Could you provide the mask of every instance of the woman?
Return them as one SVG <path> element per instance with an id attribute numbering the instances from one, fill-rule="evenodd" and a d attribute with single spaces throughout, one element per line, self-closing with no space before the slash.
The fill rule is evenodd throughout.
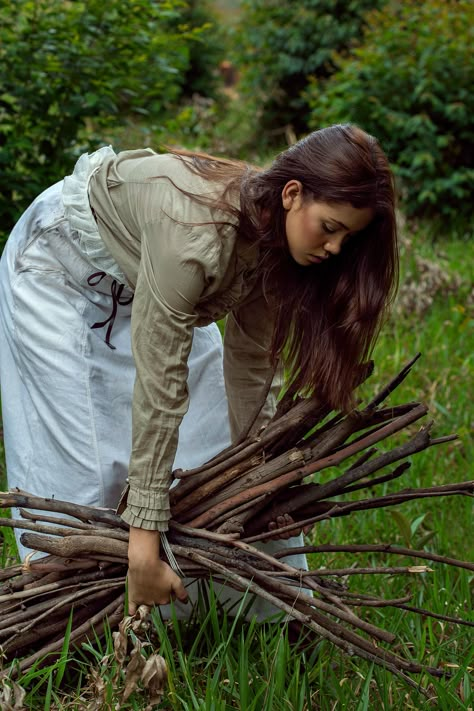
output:
<path id="1" fill-rule="evenodd" d="M 336 408 L 348 408 L 359 365 L 369 355 L 397 280 L 397 255 L 393 184 L 388 162 L 376 140 L 355 126 L 334 126 L 317 131 L 279 155 L 268 169 L 260 171 L 239 163 L 187 152 L 158 155 L 149 150 L 115 153 L 109 148 L 81 158 L 74 172 L 52 197 L 53 212 L 46 222 L 23 224 L 21 245 L 6 251 L 8 265 L 1 277 L 12 304 L 14 328 L 5 326 L 22 386 L 54 393 L 52 411 L 34 414 L 57 440 L 58 399 L 65 399 L 60 412 L 65 436 L 55 447 L 64 450 L 76 436 L 79 441 L 77 460 L 83 466 L 85 449 L 96 454 L 91 470 L 104 464 L 97 451 L 103 441 L 111 441 L 109 468 L 114 466 L 115 447 L 121 444 L 127 451 L 128 488 L 119 510 L 130 527 L 129 558 L 129 602 L 132 613 L 138 604 L 164 604 L 172 598 L 187 599 L 180 579 L 160 557 L 160 532 L 167 531 L 169 516 L 169 489 L 179 427 L 190 401 L 187 385 L 188 368 L 193 373 L 191 348 L 200 328 L 227 316 L 224 344 L 224 373 L 232 438 L 238 437 L 271 372 L 277 374 L 259 421 L 263 426 L 273 412 L 283 364 L 296 391 L 313 391 Z M 129 361 L 121 344 L 130 337 L 136 371 L 133 394 L 131 447 L 114 434 L 114 425 L 131 394 Z M 4 404 L 7 462 L 10 475 L 9 448 L 15 448 L 14 391 Z M 37 327 L 24 336 L 22 323 L 37 302 Z M 32 358 L 35 340 L 51 332 L 51 342 Z M 62 312 L 65 301 L 77 316 L 69 323 Z M 31 463 L 14 461 L 28 476 Z M 199 418 L 207 409 L 197 397 Z M 2 362 L 2 385 L 10 376 Z M 82 398 L 71 399 L 71 383 Z M 96 425 L 91 433 L 86 427 L 92 416 Z M 54 254 L 56 266 L 50 264 L 45 254 Z M 40 303 L 48 301 L 47 319 Z"/>

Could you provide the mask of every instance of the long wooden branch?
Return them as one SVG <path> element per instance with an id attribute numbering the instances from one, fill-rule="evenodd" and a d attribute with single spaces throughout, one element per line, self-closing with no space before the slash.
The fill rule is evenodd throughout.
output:
<path id="1" fill-rule="evenodd" d="M 327 544 L 315 546 L 311 545 L 287 549 L 274 553 L 274 557 L 278 559 L 294 555 L 316 553 L 336 553 L 340 552 L 353 553 L 367 553 L 372 552 L 397 555 L 418 558 L 462 568 L 469 570 L 474 571 L 474 563 L 443 556 L 425 551 L 402 547 L 388 543 L 381 543 L 379 544 Z"/>
<path id="2" fill-rule="evenodd" d="M 474 487 L 472 481 L 455 485 L 413 490 L 403 490 L 395 494 L 352 502 L 321 502 L 313 507 L 314 515 L 304 518 L 298 518 L 288 525 L 252 536 L 245 536 L 246 542 L 251 542 L 268 540 L 277 534 L 294 532 L 304 527 L 326 520 L 343 516 L 362 511 L 399 505 L 412 500 L 436 497 L 455 496 L 472 496 Z M 270 512 L 262 514 L 259 524 L 274 520 L 284 513 L 293 513 L 292 503 L 288 504 L 282 504 L 278 507 L 272 508 Z"/>
<path id="3" fill-rule="evenodd" d="M 128 530 L 127 524 L 111 510 L 79 505 L 69 502 L 35 496 L 19 490 L 7 492 L 0 492 L 0 508 L 19 507 L 50 511 L 66 514 L 86 523 L 95 522 L 121 528 Z"/>

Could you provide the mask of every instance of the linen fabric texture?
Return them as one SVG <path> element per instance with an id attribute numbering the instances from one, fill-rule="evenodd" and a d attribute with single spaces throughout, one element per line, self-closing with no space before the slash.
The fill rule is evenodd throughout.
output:
<path id="1" fill-rule="evenodd" d="M 166 531 L 169 514 L 169 489 L 179 424 L 188 407 L 187 366 L 194 329 L 227 316 L 224 340 L 224 373 L 232 439 L 239 434 L 260 397 L 265 383 L 272 372 L 269 351 L 273 329 L 273 315 L 264 297 L 257 273 L 258 245 L 236 236 L 236 226 L 229 223 L 229 217 L 191 199 L 183 191 L 208 197 L 219 195 L 224 186 L 205 181 L 188 170 L 183 160 L 171 154 L 159 155 L 150 150 L 125 151 L 116 155 L 107 148 L 99 167 L 90 173 L 89 199 L 103 243 L 118 265 L 134 295 L 131 317 L 132 350 L 136 368 L 136 377 L 133 396 L 132 449 L 128 474 L 130 487 L 122 517 L 132 526 Z M 257 424 L 264 424 L 275 411 L 277 396 L 281 386 L 281 375 L 278 371 Z M 74 215 L 69 211 L 69 219 L 74 225 Z M 236 206 L 240 196 L 233 195 Z"/>

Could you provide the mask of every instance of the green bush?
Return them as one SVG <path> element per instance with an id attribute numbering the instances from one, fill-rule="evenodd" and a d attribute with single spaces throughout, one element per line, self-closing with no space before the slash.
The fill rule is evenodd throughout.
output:
<path id="1" fill-rule="evenodd" d="M 89 0 L 70 2 L 62 0 L 11 0 L 0 5 L 0 190 L 0 242 L 24 208 L 41 190 L 67 173 L 80 151 L 94 149 L 101 142 L 93 133 L 105 134 L 109 126 L 120 124 L 132 115 L 164 116 L 183 94 L 186 74 L 190 68 L 191 47 L 199 40 L 200 31 L 188 23 L 185 27 L 180 23 L 189 6 L 179 0 Z"/>
<path id="2" fill-rule="evenodd" d="M 183 80 L 183 90 L 185 97 L 192 97 L 197 94 L 206 97 L 216 98 L 222 82 L 219 73 L 219 65 L 225 57 L 228 38 L 225 28 L 221 25 L 210 4 L 207 0 L 187 0 L 187 7 L 180 12 L 179 22 L 174 28 L 178 31 L 187 31 L 199 28 L 199 34 L 195 41 L 190 44 L 189 64 Z"/>
<path id="3" fill-rule="evenodd" d="M 368 11 L 381 5 L 384 0 L 303 0 L 286 3 L 279 0 L 243 0 L 241 18 L 237 34 L 236 62 L 243 72 L 241 90 L 244 96 L 251 97 L 258 105 L 262 130 L 277 130 L 291 123 L 296 131 L 307 130 L 308 107 L 302 93 L 308 83 L 308 75 L 326 78 L 336 69 L 331 55 L 336 51 L 342 52 L 353 45 L 360 37 L 365 15 Z"/>
<path id="4" fill-rule="evenodd" d="M 353 50 L 351 56 L 338 59 L 339 70 L 326 82 L 315 80 L 306 95 L 312 109 L 310 124 L 312 128 L 336 122 L 352 121 L 378 137 L 392 162 L 400 181 L 404 207 L 409 214 L 427 215 L 462 221 L 472 213 L 474 170 L 474 54 L 474 6 L 470 0 L 406 0 L 388 4 L 385 8 L 370 15 L 362 46 Z"/>

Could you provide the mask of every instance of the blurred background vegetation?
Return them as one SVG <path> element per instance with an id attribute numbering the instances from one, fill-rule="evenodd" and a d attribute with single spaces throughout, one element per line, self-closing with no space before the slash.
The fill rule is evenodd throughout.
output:
<path id="1" fill-rule="evenodd" d="M 474 175 L 474 59 L 474 4 L 469 0 L 309 0 L 281 4 L 280 0 L 107 0 L 11 0 L 0 5 L 0 229 L 3 240 L 22 211 L 40 191 L 69 172 L 80 153 L 110 142 L 119 148 L 175 143 L 259 162 L 312 129 L 335 122 L 354 121 L 379 138 L 397 173 L 402 209 L 409 215 L 435 217 L 463 234 L 469 227 Z"/>

